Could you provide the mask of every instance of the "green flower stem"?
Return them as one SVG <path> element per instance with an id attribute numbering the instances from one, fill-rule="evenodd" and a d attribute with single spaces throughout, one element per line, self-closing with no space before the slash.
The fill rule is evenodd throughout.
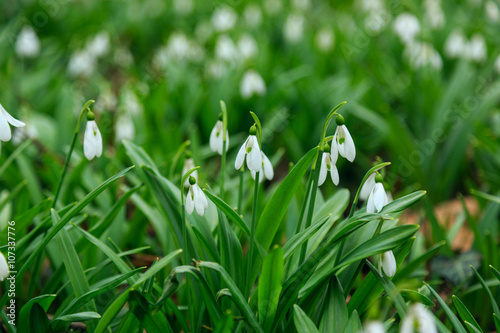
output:
<path id="1" fill-rule="evenodd" d="M 259 178 L 260 172 L 256 172 L 255 179 L 254 193 L 253 202 L 252 216 L 251 225 L 249 247 L 247 258 L 246 283 L 246 291 L 249 293 L 245 296 L 249 296 L 251 292 L 251 270 L 253 266 L 253 257 L 255 237 L 256 223 L 257 211 L 256 213 L 257 208 L 258 194 L 259 182 Z"/>
<path id="2" fill-rule="evenodd" d="M 72 153 L 76 144 L 77 139 L 81 125 L 82 120 L 85 113 L 88 110 L 89 106 L 95 102 L 94 100 L 88 100 L 82 108 L 80 113 L 73 137 L 71 142 L 70 149 L 67 156 L 63 170 L 63 172 L 60 178 L 54 197 L 51 208 L 55 208 L 62 186 L 63 182 L 67 172 Z"/>
<path id="3" fill-rule="evenodd" d="M 220 101 L 221 108 L 222 112 L 222 117 L 223 127 L 222 131 L 223 145 L 222 149 L 221 170 L 221 174 L 220 193 L 220 197 L 223 201 L 224 199 L 224 186 L 225 174 L 226 158 L 227 136 L 227 111 L 225 103 L 222 101 Z"/>

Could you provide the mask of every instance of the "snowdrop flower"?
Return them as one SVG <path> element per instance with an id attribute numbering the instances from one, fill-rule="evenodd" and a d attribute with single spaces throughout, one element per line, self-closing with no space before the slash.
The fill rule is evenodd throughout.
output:
<path id="1" fill-rule="evenodd" d="M 186 196 L 186 212 L 191 215 L 195 209 L 199 216 L 203 216 L 205 211 L 208 207 L 208 202 L 206 196 L 198 185 L 196 180 L 193 176 L 189 176 L 189 183 L 190 187 Z"/>
<path id="2" fill-rule="evenodd" d="M 420 31 L 420 24 L 418 20 L 414 15 L 407 13 L 402 13 L 395 19 L 393 27 L 395 32 L 399 36 L 403 43 L 408 43 L 414 41 L 415 37 Z"/>
<path id="3" fill-rule="evenodd" d="M 336 165 L 337 160 L 338 156 L 338 153 L 330 154 L 332 153 L 328 152 L 331 148 L 327 143 L 324 148 L 324 153 L 323 151 L 318 182 L 318 186 L 321 186 L 325 181 L 329 170 L 331 177 L 332 181 L 335 185 L 339 185 L 339 174 Z"/>
<path id="4" fill-rule="evenodd" d="M 467 41 L 465 37 L 461 31 L 455 28 L 451 33 L 446 40 L 445 45 L 445 52 L 448 57 L 453 58 L 457 58 L 463 56 L 465 52 L 466 48 Z"/>
<path id="5" fill-rule="evenodd" d="M 1 104 L 0 105 L 0 140 L 6 142 L 10 140 L 12 136 L 11 130 L 9 124 L 15 127 L 24 127 L 25 123 L 14 118 L 7 112 Z"/>
<path id="6" fill-rule="evenodd" d="M 194 8 L 194 1 L 192 0 L 175 0 L 173 4 L 174 10 L 177 14 L 182 15 L 186 15 L 192 12 Z"/>
<path id="7" fill-rule="evenodd" d="M 388 203 L 388 200 L 386 192 L 382 183 L 382 176 L 379 174 L 377 174 L 374 179 L 375 183 L 368 197 L 367 206 L 367 213 L 380 212 L 384 206 Z"/>
<path id="8" fill-rule="evenodd" d="M 272 180 L 274 176 L 274 173 L 272 165 L 268 157 L 261 150 L 262 162 L 262 166 L 263 176 L 260 176 L 259 182 L 262 182 L 265 178 L 268 180 Z M 256 172 L 253 170 L 251 170 L 251 175 L 254 180 L 255 180 Z"/>
<path id="9" fill-rule="evenodd" d="M 376 172 L 370 174 L 365 182 L 362 187 L 360 193 L 359 198 L 364 201 L 366 201 L 367 200 L 375 185 Z"/>
<path id="10" fill-rule="evenodd" d="M 196 37 L 196 38 L 199 42 L 204 43 L 212 36 L 213 32 L 213 28 L 209 21 L 201 21 L 196 25 L 194 33 Z"/>
<path id="11" fill-rule="evenodd" d="M 109 36 L 107 32 L 103 31 L 99 33 L 91 40 L 91 41 L 87 43 L 86 48 L 87 52 L 91 54 L 93 56 L 97 58 L 99 58 L 105 55 L 106 55 L 109 50 L 110 45 L 109 40 Z"/>
<path id="12" fill-rule="evenodd" d="M 244 59 L 249 59 L 255 56 L 258 52 L 258 48 L 257 44 L 255 40 L 252 36 L 248 34 L 244 34 L 239 39 L 237 44 L 239 51 L 241 55 Z"/>
<path id="13" fill-rule="evenodd" d="M 281 10 L 282 8 L 282 4 L 281 0 L 268 0 L 264 2 L 264 8 L 267 14 L 268 14 L 271 16 L 278 14 Z"/>
<path id="14" fill-rule="evenodd" d="M 494 65 L 494 69 L 495 67 L 496 72 L 500 74 L 500 54 L 496 59 Z"/>
<path id="15" fill-rule="evenodd" d="M 423 305 L 418 302 L 411 307 L 403 320 L 400 327 L 400 333 L 412 333 L 416 332 L 421 333 L 437 333 L 435 321 L 433 316 L 431 312 Z"/>
<path id="16" fill-rule="evenodd" d="M 429 23 L 430 27 L 434 29 L 438 29 L 443 27 L 445 23 L 445 17 L 441 7 L 441 0 L 426 0 L 424 4 L 425 8 L 425 10 L 426 18 Z"/>
<path id="17" fill-rule="evenodd" d="M 83 144 L 84 152 L 85 157 L 90 161 L 95 157 L 100 157 L 102 153 L 102 139 L 101 134 L 94 119 L 95 119 L 94 114 L 90 111 L 88 111 L 87 116 L 87 121 Z"/>
<path id="18" fill-rule="evenodd" d="M 0 281 L 2 281 L 10 275 L 10 272 L 8 264 L 5 257 L 1 251 L 0 253 Z"/>
<path id="19" fill-rule="evenodd" d="M 309 8 L 311 4 L 310 0 L 293 0 L 293 5 L 296 9 L 300 10 L 305 11 Z"/>
<path id="20" fill-rule="evenodd" d="M 135 136 L 135 127 L 133 122 L 132 119 L 129 114 L 123 114 L 118 117 L 118 118 L 116 122 L 115 129 L 115 139 L 117 142 L 121 142 L 123 140 L 133 140 Z"/>
<path id="21" fill-rule="evenodd" d="M 186 153 L 187 158 L 185 159 L 182 171 L 182 178 L 188 172 L 194 168 L 195 168 L 194 160 L 192 159 L 190 151 Z M 196 170 L 192 172 L 190 176 L 194 177 L 197 182 L 198 180 L 198 171 Z M 185 183 L 184 184 L 185 188 L 190 186 L 189 179 L 186 179 Z"/>
<path id="22" fill-rule="evenodd" d="M 223 7 L 215 10 L 212 17 L 212 24 L 215 30 L 221 32 L 227 31 L 233 28 L 237 20 L 237 15 L 234 10 L 228 7 Z"/>
<path id="23" fill-rule="evenodd" d="M 262 14 L 261 10 L 258 5 L 254 4 L 250 4 L 245 7 L 243 15 L 245 19 L 245 20 L 250 27 L 255 27 L 259 26 L 262 20 Z"/>
<path id="24" fill-rule="evenodd" d="M 352 138 L 345 124 L 344 116 L 338 115 L 336 118 L 337 128 L 332 141 L 331 152 L 332 159 L 336 161 L 337 159 L 337 154 L 339 154 L 343 157 L 347 159 L 348 161 L 353 162 L 355 158 L 356 154 L 355 146 Z"/>
<path id="25" fill-rule="evenodd" d="M 222 60 L 226 61 L 233 62 L 238 60 L 240 55 L 238 50 L 232 39 L 226 35 L 222 35 L 217 38 L 215 49 L 216 57 Z"/>
<path id="26" fill-rule="evenodd" d="M 386 333 L 386 331 L 384 327 L 382 322 L 378 321 L 370 321 L 364 325 L 364 330 L 361 332 L 366 333 Z"/>
<path id="27" fill-rule="evenodd" d="M 24 26 L 18 36 L 16 41 L 15 48 L 17 55 L 21 57 L 32 58 L 36 57 L 40 51 L 40 42 L 37 35 L 31 26 Z"/>
<path id="28" fill-rule="evenodd" d="M 73 53 L 69 62 L 68 67 L 68 71 L 71 75 L 76 76 L 80 76 L 87 77 L 91 75 L 94 71 L 96 66 L 96 61 L 95 57 L 90 54 L 87 50 L 84 50 Z"/>
<path id="29" fill-rule="evenodd" d="M 284 36 L 287 41 L 291 43 L 296 43 L 302 40 L 303 34 L 304 16 L 297 14 L 292 14 L 287 17 L 284 28 Z"/>
<path id="30" fill-rule="evenodd" d="M 428 66 L 437 70 L 441 69 L 443 64 L 442 59 L 440 55 L 434 48 L 431 44 L 428 43 L 412 42 L 408 44 L 404 54 L 408 57 L 410 65 L 415 69 Z"/>
<path id="31" fill-rule="evenodd" d="M 364 22 L 365 28 L 373 34 L 376 35 L 382 31 L 387 25 L 390 21 L 392 17 L 388 11 L 384 9 L 381 10 L 369 12 Z"/>
<path id="32" fill-rule="evenodd" d="M 486 58 L 487 54 L 486 45 L 484 38 L 481 34 L 474 34 L 471 39 L 467 44 L 465 51 L 465 57 L 470 60 L 478 62 L 483 62 Z"/>
<path id="33" fill-rule="evenodd" d="M 254 95 L 263 96 L 266 92 L 266 87 L 265 83 L 263 79 L 256 71 L 252 70 L 248 70 L 244 75 L 241 82 L 240 89 L 240 93 L 243 99 L 248 99 Z"/>
<path id="34" fill-rule="evenodd" d="M 323 28 L 316 33 L 315 40 L 316 45 L 318 49 L 322 52 L 326 53 L 332 50 L 334 43 L 334 35 L 332 30 L 327 28 Z"/>
<path id="35" fill-rule="evenodd" d="M 485 10 L 486 14 L 491 21 L 496 23 L 500 21 L 500 11 L 498 6 L 494 1 L 490 0 L 485 3 Z"/>
<path id="36" fill-rule="evenodd" d="M 392 278 L 395 274 L 397 267 L 396 261 L 393 253 L 390 249 L 390 251 L 384 252 L 381 256 L 380 254 L 379 265 L 379 272 L 382 268 L 384 270 L 383 271 L 387 276 Z"/>
<path id="37" fill-rule="evenodd" d="M 209 141 L 210 148 L 213 152 L 217 152 L 220 155 L 222 155 L 223 149 L 223 126 L 222 115 L 223 114 L 219 115 L 219 119 L 216 123 L 211 133 Z M 227 129 L 226 131 L 226 152 L 227 152 L 229 145 L 229 137 Z"/>
<path id="38" fill-rule="evenodd" d="M 237 154 L 235 162 L 235 169 L 240 170 L 246 157 L 247 165 L 250 171 L 260 172 L 262 168 L 262 156 L 258 140 L 256 136 L 257 130 L 254 124 L 250 129 L 250 135 L 241 147 Z"/>
<path id="39" fill-rule="evenodd" d="M 186 36 L 182 33 L 177 32 L 170 35 L 167 45 L 166 50 L 166 55 L 172 58 L 177 60 L 181 60 L 185 59 L 188 55 L 190 46 L 189 41 Z"/>

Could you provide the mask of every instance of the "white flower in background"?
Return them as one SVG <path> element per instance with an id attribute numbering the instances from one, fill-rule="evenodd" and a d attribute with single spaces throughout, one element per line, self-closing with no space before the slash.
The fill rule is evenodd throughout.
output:
<path id="1" fill-rule="evenodd" d="M 304 24 L 304 16 L 297 14 L 290 14 L 287 18 L 284 27 L 284 37 L 288 42 L 292 43 L 296 43 L 302 40 L 303 36 Z"/>
<path id="2" fill-rule="evenodd" d="M 407 13 L 403 13 L 396 17 L 393 26 L 393 28 L 397 35 L 399 36 L 403 43 L 408 43 L 412 42 L 420 31 L 420 24 L 418 20 L 414 15 Z"/>
<path id="3" fill-rule="evenodd" d="M 13 131 L 12 138 L 12 144 L 16 146 L 20 144 L 29 138 L 38 138 L 38 132 L 36 128 L 33 124 L 32 122 L 28 122 L 26 126 L 17 128 Z"/>
<path id="4" fill-rule="evenodd" d="M 356 151 L 354 143 L 352 138 L 345 124 L 344 118 L 340 114 L 336 118 L 337 128 L 332 141 L 331 151 L 332 159 L 336 161 L 337 159 L 337 153 L 351 162 L 355 161 Z"/>
<path id="5" fill-rule="evenodd" d="M 16 119 L 9 114 L 0 103 L 0 140 L 6 142 L 10 140 L 12 136 L 11 130 L 9 124 L 15 127 L 21 127 L 25 126 L 25 123 Z"/>
<path id="6" fill-rule="evenodd" d="M 375 35 L 378 34 L 385 28 L 392 18 L 389 12 L 388 13 L 385 9 L 381 9 L 383 10 L 369 12 L 366 18 L 364 24 L 366 29 Z"/>
<path id="7" fill-rule="evenodd" d="M 447 56 L 451 58 L 458 58 L 463 56 L 466 50 L 467 45 L 467 41 L 465 35 L 458 29 L 454 29 L 450 34 L 446 40 L 444 48 Z"/>
<path id="8" fill-rule="evenodd" d="M 403 320 L 400 327 L 400 333 L 412 333 L 416 332 L 421 333 L 437 333 L 436 325 L 433 314 L 421 303 L 417 303 L 412 305 Z"/>
<path id="9" fill-rule="evenodd" d="M 109 34 L 107 32 L 103 31 L 99 33 L 91 40 L 91 41 L 87 43 L 86 48 L 87 52 L 91 54 L 93 56 L 97 58 L 100 58 L 108 53 L 110 46 L 109 38 Z"/>
<path id="10" fill-rule="evenodd" d="M 445 16 L 442 9 L 441 4 L 441 0 L 425 0 L 424 5 L 426 18 L 431 28 L 436 29 L 442 28 L 445 24 Z"/>
<path id="11" fill-rule="evenodd" d="M 213 34 L 213 28 L 210 22 L 206 21 L 201 21 L 196 25 L 194 33 L 196 37 L 197 40 L 201 43 L 205 43 Z"/>
<path id="12" fill-rule="evenodd" d="M 293 0 L 293 7 L 298 10 L 305 11 L 309 8 L 311 4 L 310 0 Z"/>
<path id="13" fill-rule="evenodd" d="M 200 48 L 195 42 L 191 41 L 182 33 L 177 32 L 170 35 L 165 51 L 166 58 L 162 58 L 160 50 L 160 64 L 163 66 L 167 65 L 171 58 L 179 61 L 184 59 L 197 60 L 202 56 Z"/>
<path id="14" fill-rule="evenodd" d="M 260 25 L 262 21 L 262 12 L 260 8 L 257 4 L 250 4 L 245 7 L 243 15 L 246 22 L 250 27 L 256 27 Z"/>
<path id="15" fill-rule="evenodd" d="M 184 175 L 195 167 L 194 161 L 190 155 L 191 154 L 188 154 L 188 158 L 185 159 L 184 164 L 182 170 L 182 177 L 184 177 Z M 195 180 L 198 181 L 198 170 L 194 170 L 190 175 L 190 176 L 194 177 Z M 190 186 L 189 177 L 187 178 L 184 184 L 185 187 L 189 187 Z"/>
<path id="16" fill-rule="evenodd" d="M 110 88 L 104 88 L 98 98 L 95 104 L 95 108 L 99 110 L 106 111 L 114 110 L 116 106 L 117 102 L 117 99 Z"/>
<path id="17" fill-rule="evenodd" d="M 15 48 L 16 52 L 19 57 L 34 58 L 39 54 L 40 50 L 40 42 L 37 35 L 31 26 L 24 26 L 18 36 L 16 41 Z"/>
<path id="18" fill-rule="evenodd" d="M 264 9 L 268 15 L 273 16 L 277 14 L 281 11 L 282 7 L 282 1 L 280 0 L 268 0 L 264 2 Z"/>
<path id="19" fill-rule="evenodd" d="M 4 281 L 5 278 L 9 277 L 10 273 L 9 267 L 5 257 L 3 253 L 1 251 L 0 253 L 0 281 Z"/>
<path id="20" fill-rule="evenodd" d="M 95 157 L 100 157 L 102 153 L 102 139 L 101 134 L 94 119 L 93 118 L 93 114 L 91 115 L 88 114 L 88 119 L 84 136 L 83 148 L 85 157 L 90 161 Z"/>
<path id="21" fill-rule="evenodd" d="M 250 130 L 250 135 L 241 147 L 238 152 L 235 162 L 235 169 L 240 170 L 243 164 L 246 156 L 247 167 L 250 171 L 260 172 L 262 168 L 262 156 L 260 148 L 256 135 L 256 129 L 254 125 Z"/>
<path id="22" fill-rule="evenodd" d="M 232 62 L 238 61 L 240 56 L 239 51 L 233 41 L 229 36 L 224 34 L 219 36 L 217 40 L 215 49 L 216 57 L 222 60 Z"/>
<path id="23" fill-rule="evenodd" d="M 387 276 L 392 278 L 395 274 L 396 273 L 397 265 L 393 252 L 391 251 L 392 250 L 384 252 L 381 256 L 380 254 L 379 267 L 379 271 L 382 270 Z"/>
<path id="24" fill-rule="evenodd" d="M 482 62 L 486 59 L 487 55 L 486 44 L 484 38 L 481 34 L 476 33 L 472 36 L 470 40 L 467 44 L 465 50 L 465 58 L 477 62 Z"/>
<path id="25" fill-rule="evenodd" d="M 268 180 L 272 180 L 274 176 L 274 173 L 272 165 L 268 157 L 261 150 L 262 162 L 262 168 L 261 172 L 264 174 L 259 176 L 259 182 L 263 182 L 265 177 Z M 255 180 L 256 173 L 254 170 L 250 170 L 252 178 Z"/>
<path id="26" fill-rule="evenodd" d="M 206 63 L 206 67 L 205 69 L 208 76 L 212 78 L 218 79 L 222 77 L 226 72 L 227 70 L 226 66 L 222 61 L 218 60 L 211 60 Z"/>
<path id="27" fill-rule="evenodd" d="M 75 76 L 79 76 L 88 77 L 94 72 L 96 65 L 96 58 L 90 54 L 87 50 L 78 51 L 73 53 L 69 62 L 68 67 L 68 71 L 71 75 Z"/>
<path id="28" fill-rule="evenodd" d="M 130 88 L 127 88 L 123 94 L 123 98 L 122 105 L 126 110 L 128 112 L 132 115 L 138 115 L 142 114 L 143 110 L 143 108 L 136 95 Z"/>
<path id="29" fill-rule="evenodd" d="M 388 204 L 388 200 L 386 192 L 383 185 L 381 181 L 377 181 L 378 174 L 375 178 L 376 182 L 372 189 L 368 198 L 366 212 L 369 213 L 380 212 L 384 206 Z"/>
<path id="30" fill-rule="evenodd" d="M 216 9 L 213 14 L 211 21 L 213 26 L 216 31 L 221 32 L 227 31 L 233 28 L 238 18 L 236 12 L 232 9 L 228 7 L 222 7 Z"/>
<path id="31" fill-rule="evenodd" d="M 252 58 L 256 56 L 258 52 L 258 47 L 256 42 L 254 38 L 249 34 L 243 34 L 238 41 L 237 46 L 238 46 L 239 52 L 244 59 L 248 59 Z"/>
<path id="32" fill-rule="evenodd" d="M 187 214 L 192 214 L 194 210 L 201 216 L 203 216 L 205 211 L 208 207 L 208 202 L 206 196 L 198 185 L 196 179 L 190 175 L 189 180 L 190 187 L 186 196 L 186 206 L 185 206 Z"/>
<path id="33" fill-rule="evenodd" d="M 327 145 L 322 155 L 322 159 L 320 167 L 320 171 L 318 181 L 318 186 L 321 186 L 325 181 L 329 170 L 332 181 L 335 185 L 339 185 L 339 174 L 336 165 L 337 160 L 338 156 L 338 153 L 331 154 L 331 153 L 327 151 L 331 148 Z"/>
<path id="34" fill-rule="evenodd" d="M 404 52 L 408 59 L 411 66 L 415 69 L 424 67 L 429 66 L 437 70 L 441 69 L 443 64 L 442 59 L 440 55 L 434 48 L 431 44 L 427 43 L 416 42 L 408 43 Z"/>
<path id="35" fill-rule="evenodd" d="M 492 22 L 496 23 L 500 21 L 500 10 L 498 6 L 494 1 L 490 0 L 485 3 L 485 12 L 487 16 Z"/>
<path id="36" fill-rule="evenodd" d="M 331 28 L 323 28 L 316 33 L 315 40 L 316 45 L 318 49 L 322 52 L 326 53 L 332 50 L 334 45 L 334 34 Z"/>
<path id="37" fill-rule="evenodd" d="M 385 6 L 382 0 L 359 0 L 356 5 L 363 11 L 367 13 L 371 12 L 382 11 L 380 10 L 385 10 Z"/>
<path id="38" fill-rule="evenodd" d="M 498 56 L 497 57 L 495 61 L 494 66 L 494 67 L 498 74 L 499 73 L 500 75 L 500 55 Z"/>
<path id="39" fill-rule="evenodd" d="M 244 75 L 241 82 L 240 89 L 240 93 L 243 99 L 248 99 L 254 95 L 263 96 L 266 92 L 266 85 L 263 79 L 256 71 L 252 70 L 248 70 Z"/>
<path id="40" fill-rule="evenodd" d="M 131 117 L 128 113 L 124 113 L 124 114 L 119 115 L 115 126 L 115 138 L 116 142 L 120 142 L 123 140 L 133 140 L 135 136 L 135 127 Z"/>
<path id="41" fill-rule="evenodd" d="M 366 333 L 386 333 L 386 331 L 384 327 L 382 322 L 378 321 L 370 321 L 364 325 L 364 330 L 361 332 Z"/>
<path id="42" fill-rule="evenodd" d="M 194 7 L 194 1 L 192 0 L 175 0 L 173 4 L 174 10 L 177 14 L 181 15 L 185 15 L 189 14 L 193 11 Z"/>
<path id="43" fill-rule="evenodd" d="M 216 123 L 211 133 L 209 141 L 210 148 L 213 152 L 217 152 L 220 155 L 222 155 L 223 149 L 223 124 L 222 120 L 219 119 Z M 228 151 L 229 143 L 229 137 L 227 129 L 226 131 L 226 152 Z"/>

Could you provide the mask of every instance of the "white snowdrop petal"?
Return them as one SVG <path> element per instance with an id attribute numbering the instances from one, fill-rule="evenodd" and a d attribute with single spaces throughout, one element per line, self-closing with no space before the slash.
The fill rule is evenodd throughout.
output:
<path id="1" fill-rule="evenodd" d="M 324 182 L 326 180 L 327 172 L 327 157 L 326 153 L 323 153 L 320 169 L 319 177 L 318 182 L 318 186 L 321 186 Z"/>
<path id="2" fill-rule="evenodd" d="M 392 251 L 388 251 L 383 253 L 383 259 L 382 261 L 383 265 L 382 265 L 384 273 L 389 277 L 393 277 L 395 274 L 397 267 L 396 261 L 394 255 Z"/>
<path id="3" fill-rule="evenodd" d="M 229 137 L 227 129 L 226 131 L 226 152 L 228 151 L 229 145 Z M 222 143 L 221 145 L 221 156 L 222 154 Z"/>
<path id="4" fill-rule="evenodd" d="M 344 143 L 345 148 L 344 149 L 344 156 L 348 161 L 353 162 L 355 158 L 356 154 L 355 146 L 352 138 L 346 126 L 342 125 L 345 140 Z"/>
<path id="5" fill-rule="evenodd" d="M 335 136 L 335 137 L 337 140 L 337 146 L 338 152 L 342 157 L 346 158 L 345 147 L 345 143 L 344 132 L 343 130 L 344 126 L 338 126 L 337 129 Z M 341 139 L 344 139 L 344 142 L 340 143 L 339 143 Z"/>
<path id="6" fill-rule="evenodd" d="M 5 117 L 6 111 L 2 110 L 1 112 L 0 110 L 0 140 L 5 142 L 10 140 L 12 136 L 9 124 L 8 123 L 6 118 Z"/>
<path id="7" fill-rule="evenodd" d="M 212 130 L 210 135 L 209 144 L 211 151 L 216 152 L 217 152 L 217 123 Z"/>
<path id="8" fill-rule="evenodd" d="M 196 184 L 191 188 L 193 188 L 194 196 L 194 205 L 197 212 L 200 216 L 203 216 L 204 215 L 205 205 L 203 199 L 203 195 L 204 195 L 201 190 L 197 184 Z"/>
<path id="9" fill-rule="evenodd" d="M 3 113 L 8 123 L 15 127 L 24 127 L 25 125 L 25 123 L 21 121 L 16 119 L 9 114 L 5 109 L 2 109 Z"/>
<path id="10" fill-rule="evenodd" d="M 247 153 L 247 165 L 250 170 L 253 170 L 257 172 L 260 172 L 262 168 L 262 157 L 258 142 L 258 141 L 255 135 L 250 135 L 249 137 L 249 141 L 247 147 L 251 147 L 251 149 L 249 153 Z"/>
<path id="11" fill-rule="evenodd" d="M 372 190 L 375 185 L 375 179 L 376 173 L 371 173 L 363 185 L 360 192 L 360 199 L 364 201 L 367 199 L 370 194 Z"/>
<path id="12" fill-rule="evenodd" d="M 0 281 L 2 281 L 10 275 L 10 272 L 8 264 L 2 252 L 0 252 Z"/>
<path id="13" fill-rule="evenodd" d="M 386 331 L 382 323 L 378 321 L 370 321 L 372 322 L 368 322 L 364 327 L 364 333 L 385 333 Z"/>
<path id="14" fill-rule="evenodd" d="M 376 183 L 374 188 L 373 191 L 373 202 L 377 212 L 380 212 L 384 206 L 384 205 L 387 201 L 385 191 L 382 183 Z"/>
<path id="15" fill-rule="evenodd" d="M 88 121 L 86 125 L 86 129 L 84 135 L 84 140 L 83 145 L 84 153 L 85 157 L 89 160 L 92 160 L 96 155 L 96 145 L 95 143 L 93 131 L 92 124 L 93 121 Z"/>
<path id="16" fill-rule="evenodd" d="M 336 163 L 338 159 L 338 146 L 336 141 L 336 137 L 334 135 L 334 139 L 333 137 L 330 153 L 330 157 L 332 164 L 336 164 Z"/>
<path id="17" fill-rule="evenodd" d="M 186 211 L 188 214 L 192 214 L 194 210 L 194 202 L 192 196 L 192 192 L 190 188 L 186 197 L 186 203 L 185 205 Z"/>
<path id="18" fill-rule="evenodd" d="M 333 182 L 337 187 L 339 183 L 339 175 L 338 170 L 336 166 L 337 165 L 332 165 L 330 170 L 331 178 Z"/>
<path id="19" fill-rule="evenodd" d="M 265 174 L 266 179 L 271 180 L 273 179 L 274 175 L 274 173 L 272 165 L 268 157 L 262 152 L 263 166 L 264 176 Z"/>
<path id="20" fill-rule="evenodd" d="M 94 128 L 95 134 L 94 138 L 95 142 L 95 155 L 96 157 L 100 157 L 102 155 L 102 151 L 103 147 L 101 134 L 98 128 L 96 123 L 94 122 L 93 126 Z"/>
<path id="21" fill-rule="evenodd" d="M 367 205 L 367 210 L 366 208 L 367 213 L 373 213 L 375 212 L 374 197 L 374 191 L 373 189 L 368 198 Z"/>
<path id="22" fill-rule="evenodd" d="M 245 159 L 247 142 L 248 142 L 248 137 L 247 139 L 240 148 L 237 154 L 235 162 L 235 168 L 236 170 L 240 170 L 242 166 Z"/>

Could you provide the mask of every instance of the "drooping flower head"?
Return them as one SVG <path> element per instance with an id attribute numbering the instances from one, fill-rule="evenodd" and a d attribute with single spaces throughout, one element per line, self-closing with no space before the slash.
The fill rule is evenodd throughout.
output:
<path id="1" fill-rule="evenodd" d="M 250 170 L 256 172 L 260 172 L 262 168 L 262 156 L 258 140 L 256 135 L 258 130 L 254 124 L 250 129 L 248 138 L 241 147 L 236 157 L 235 164 L 235 169 L 240 170 L 246 158 L 247 165 Z"/>
<path id="2" fill-rule="evenodd" d="M 99 130 L 95 121 L 95 117 L 93 113 L 89 110 L 87 113 L 87 121 L 86 128 L 84 136 L 83 148 L 85 157 L 89 160 L 91 160 L 95 157 L 100 157 L 102 153 L 102 139 L 101 134 Z"/>
<path id="3" fill-rule="evenodd" d="M 336 165 L 337 160 L 338 156 L 338 153 L 333 153 L 335 154 L 330 153 L 331 149 L 329 145 L 325 143 L 324 149 L 324 153 L 323 151 L 318 182 L 318 186 L 321 186 L 325 181 L 329 171 L 331 176 L 332 181 L 335 185 L 339 185 L 339 174 Z"/>
<path id="4" fill-rule="evenodd" d="M 2 281 L 10 275 L 10 272 L 8 264 L 5 257 L 1 251 L 0 253 L 0 281 Z"/>
<path id="5" fill-rule="evenodd" d="M 378 321 L 370 321 L 364 325 L 364 330 L 361 332 L 366 333 L 385 333 L 386 331 L 382 322 Z"/>
<path id="6" fill-rule="evenodd" d="M 10 124 L 15 127 L 24 127 L 25 123 L 14 118 L 7 112 L 1 104 L 0 105 L 0 140 L 6 142 L 10 140 L 12 136 L 11 130 L 9 124 Z"/>
<path id="7" fill-rule="evenodd" d="M 337 128 L 332 141 L 331 153 L 332 159 L 337 160 L 337 153 L 348 160 L 348 161 L 353 162 L 356 155 L 356 151 L 355 147 L 354 142 L 345 124 L 344 116 L 338 115 L 336 118 Z"/>
<path id="8" fill-rule="evenodd" d="M 196 180 L 193 176 L 189 176 L 189 188 L 188 192 L 186 196 L 186 212 L 191 215 L 195 209 L 200 216 L 203 216 L 205 211 L 208 207 L 208 202 L 206 196 L 198 185 Z"/>
<path id="9" fill-rule="evenodd" d="M 265 178 L 268 180 L 272 180 L 274 176 L 274 174 L 273 167 L 269 159 L 264 153 L 261 149 L 262 163 L 262 165 L 263 177 L 260 177 L 259 182 L 262 182 Z M 255 181 L 256 171 L 252 170 L 251 171 L 251 176 Z"/>
<path id="10" fill-rule="evenodd" d="M 412 333 L 416 332 L 421 333 L 437 333 L 436 325 L 434 317 L 430 311 L 422 304 L 418 303 L 412 305 L 403 320 L 400 327 L 400 333 Z"/>
<path id="11" fill-rule="evenodd" d="M 222 114 L 223 113 L 219 114 L 219 118 L 214 127 L 211 133 L 209 142 L 210 148 L 213 152 L 217 152 L 220 155 L 222 155 L 223 149 L 223 127 Z M 227 129 L 226 131 L 226 152 L 227 152 L 229 144 L 229 137 Z"/>
<path id="12" fill-rule="evenodd" d="M 367 212 L 369 213 L 380 212 L 384 206 L 388 204 L 388 200 L 387 195 L 382 182 L 383 180 L 381 175 L 377 174 L 374 179 L 374 184 L 372 189 L 369 195 L 367 205 Z"/>
<path id="13" fill-rule="evenodd" d="M 392 251 L 387 251 L 380 255 L 379 264 L 379 270 L 381 270 L 382 269 L 385 274 L 389 277 L 393 277 L 396 273 L 397 265 L 394 255 Z"/>

